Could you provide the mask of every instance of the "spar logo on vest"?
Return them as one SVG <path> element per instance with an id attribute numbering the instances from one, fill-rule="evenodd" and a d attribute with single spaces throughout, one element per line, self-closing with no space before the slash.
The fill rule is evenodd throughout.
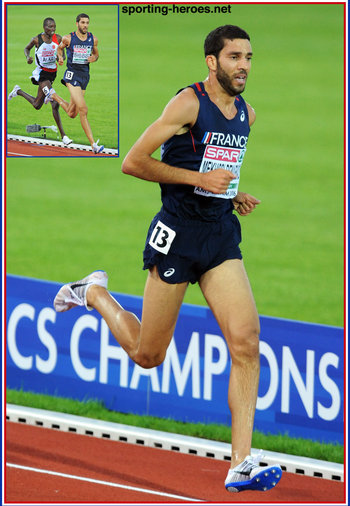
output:
<path id="1" fill-rule="evenodd" d="M 246 151 L 248 136 L 236 135 L 231 133 L 227 134 L 220 132 L 205 132 L 201 143 L 206 145 L 199 171 L 205 173 L 219 168 L 227 170 L 233 173 L 233 178 L 225 194 L 214 194 L 199 187 L 194 188 L 195 193 L 200 195 L 227 199 L 235 197 L 238 191 L 240 172 L 240 168 L 243 162 L 244 155 Z"/>

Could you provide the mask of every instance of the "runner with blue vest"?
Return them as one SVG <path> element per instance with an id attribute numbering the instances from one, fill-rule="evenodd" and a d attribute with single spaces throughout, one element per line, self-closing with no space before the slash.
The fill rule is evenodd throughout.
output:
<path id="1" fill-rule="evenodd" d="M 93 137 L 92 130 L 87 117 L 88 109 L 84 96 L 90 79 L 90 63 L 97 61 L 99 57 L 98 48 L 97 50 L 98 41 L 88 29 L 89 23 L 89 15 L 82 13 L 77 16 L 76 20 L 77 30 L 63 37 L 57 51 L 59 65 L 63 65 L 63 52 L 66 47 L 67 53 L 67 67 L 62 82 L 68 89 L 70 93 L 70 102 L 68 102 L 58 95 L 52 87 L 45 98 L 45 103 L 56 101 L 65 111 L 69 117 L 74 118 L 79 114 L 82 127 L 91 145 L 93 152 L 97 154 L 102 152 L 105 147 L 98 144 L 99 140 L 95 142 Z"/>
<path id="2" fill-rule="evenodd" d="M 64 285 L 57 294 L 54 303 L 55 311 L 65 311 L 78 305 L 96 309 L 103 317 L 115 338 L 135 363 L 145 368 L 152 368 L 162 363 L 173 335 L 180 308 L 189 283 L 198 283 L 225 337 L 232 361 L 228 392 L 228 402 L 232 417 L 232 448 L 231 465 L 225 481 L 225 488 L 231 492 L 250 490 L 266 491 L 274 487 L 281 479 L 282 471 L 279 465 L 260 467 L 261 454 L 251 456 L 251 444 L 259 378 L 259 318 L 239 247 L 241 236 L 239 221 L 233 210 L 241 216 L 249 215 L 261 201 L 249 194 L 239 191 L 240 172 L 246 150 L 250 128 L 255 120 L 255 111 L 242 97 L 251 65 L 252 51 L 249 35 L 238 26 L 226 25 L 213 30 L 207 37 L 204 46 L 209 75 L 205 81 L 193 84 L 180 91 L 168 104 L 160 117 L 147 129 L 130 150 L 122 164 L 123 172 L 145 180 L 161 183 L 162 208 L 151 222 L 144 251 L 144 268 L 149 270 L 144 293 L 142 319 L 141 323 L 134 314 L 123 309 L 107 290 L 107 274 L 103 271 L 96 271 L 79 281 Z M 161 145 L 161 161 L 156 160 L 152 155 Z"/>

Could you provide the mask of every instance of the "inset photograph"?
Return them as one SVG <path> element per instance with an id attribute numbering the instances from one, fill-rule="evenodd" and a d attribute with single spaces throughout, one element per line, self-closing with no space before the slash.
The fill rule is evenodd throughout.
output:
<path id="1" fill-rule="evenodd" d="M 8 157 L 35 156 L 119 156 L 119 83 L 118 79 L 119 57 L 119 6 L 98 4 L 71 4 L 67 5 L 47 4 L 15 5 L 6 5 L 6 33 L 7 37 L 6 66 L 7 102 L 6 107 L 7 141 L 6 153 Z"/>

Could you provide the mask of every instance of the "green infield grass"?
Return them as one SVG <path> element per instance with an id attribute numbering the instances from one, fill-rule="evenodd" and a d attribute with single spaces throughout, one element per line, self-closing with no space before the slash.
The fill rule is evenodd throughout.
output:
<path id="1" fill-rule="evenodd" d="M 7 95 L 17 83 L 26 92 L 34 96 L 37 94 L 37 87 L 32 84 L 29 78 L 35 67 L 35 63 L 28 65 L 24 55 L 24 48 L 34 36 L 43 31 L 43 20 L 47 17 L 53 17 L 56 22 L 56 32 L 62 36 L 75 31 L 76 27 L 75 18 L 82 11 L 90 16 L 89 30 L 98 38 L 99 60 L 90 65 L 90 80 L 85 96 L 88 109 L 88 117 L 95 139 L 100 139 L 100 143 L 107 147 L 118 148 L 118 5 L 62 5 L 58 4 L 40 5 L 7 5 Z M 25 125 L 36 124 L 48 126 L 56 125 L 51 112 L 51 104 L 43 105 L 40 110 L 36 110 L 22 97 L 18 96 L 8 102 L 7 113 L 7 133 L 18 135 L 42 136 L 42 131 L 38 134 L 27 134 Z M 76 144 L 89 144 L 81 126 L 79 116 L 71 120 L 60 107 L 60 114 L 65 132 Z M 58 67 L 57 77 L 53 85 L 58 94 L 68 102 L 70 97 L 68 89 L 60 83 L 66 68 L 66 62 L 62 67 Z M 55 140 L 61 140 L 52 130 L 47 130 L 47 138 Z M 30 52 L 34 58 L 34 47 Z"/>
<path id="2" fill-rule="evenodd" d="M 244 27 L 250 34 L 254 53 L 252 69 L 243 97 L 256 108 L 257 120 L 253 127 L 241 176 L 240 189 L 259 197 L 262 202 L 253 214 L 241 219 L 243 235 L 242 250 L 260 314 L 334 325 L 343 325 L 343 5 L 247 5 L 232 5 L 232 14 L 174 14 L 166 16 L 154 14 L 130 15 L 120 12 L 120 135 L 120 159 L 7 159 L 7 269 L 10 273 L 64 282 L 80 278 L 96 268 L 108 270 L 112 291 L 142 295 L 146 274 L 142 269 L 142 251 L 149 222 L 160 206 L 159 186 L 121 174 L 122 158 L 139 135 L 160 113 L 167 102 L 179 88 L 206 77 L 206 67 L 202 52 L 203 40 L 209 31 L 220 24 L 233 22 Z M 185 301 L 196 304 L 205 303 L 197 286 L 190 286 Z M 64 31 L 73 26 L 73 13 L 62 27 L 57 19 L 58 30 Z M 97 7 L 91 13 L 91 30 L 98 17 Z M 332 55 L 332 79 L 329 78 L 329 64 L 325 54 Z M 105 31 L 96 29 L 96 34 L 103 36 Z"/>

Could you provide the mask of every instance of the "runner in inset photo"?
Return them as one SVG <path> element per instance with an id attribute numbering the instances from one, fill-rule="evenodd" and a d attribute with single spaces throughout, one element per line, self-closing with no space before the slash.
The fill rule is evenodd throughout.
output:
<path id="1" fill-rule="evenodd" d="M 64 36 L 57 50 L 59 65 L 63 65 L 63 52 L 65 48 L 67 52 L 67 67 L 62 82 L 68 88 L 70 95 L 70 103 L 61 98 L 52 87 L 45 98 L 45 103 L 55 101 L 63 108 L 70 118 L 74 118 L 79 114 L 82 127 L 95 154 L 103 152 L 104 146 L 98 144 L 99 140 L 95 142 L 90 124 L 87 117 L 88 109 L 85 99 L 85 94 L 90 78 L 90 63 L 96 62 L 100 56 L 97 48 L 98 40 L 88 29 L 90 20 L 89 15 L 82 13 L 76 17 L 76 31 Z"/>

